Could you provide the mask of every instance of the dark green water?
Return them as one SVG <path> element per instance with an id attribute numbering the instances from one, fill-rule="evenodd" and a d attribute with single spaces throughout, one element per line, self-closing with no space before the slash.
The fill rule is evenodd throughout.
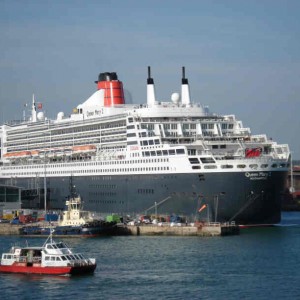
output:
<path id="1" fill-rule="evenodd" d="M 98 266 L 94 275 L 79 277 L 64 277 L 36 276 L 5 274 L 0 274 L 0 299 L 137 299 L 292 299 L 300 299 L 300 213 L 284 213 L 283 217 L 282 226 L 266 228 L 250 229 L 244 229 L 239 236 L 199 238 L 195 237 L 117 237 L 86 239 L 63 239 L 73 248 L 97 259 Z M 24 244 L 26 240 L 32 245 L 40 245 L 44 242 L 44 238 L 33 238 L 5 237 L 1 236 L 0 241 L 0 249 L 1 253 L 15 243 Z"/>

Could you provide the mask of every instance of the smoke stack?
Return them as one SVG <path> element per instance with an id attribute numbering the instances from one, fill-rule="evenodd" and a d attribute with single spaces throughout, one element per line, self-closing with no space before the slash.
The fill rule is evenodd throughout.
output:
<path id="1" fill-rule="evenodd" d="M 98 77 L 98 81 L 95 81 L 98 90 L 103 89 L 104 91 L 104 105 L 105 107 L 109 107 L 120 104 L 125 104 L 125 100 L 124 95 L 123 86 L 122 82 L 118 80 L 117 74 L 114 72 L 107 72 L 103 73 L 100 73 Z"/>
<path id="2" fill-rule="evenodd" d="M 155 90 L 154 81 L 152 77 L 151 79 L 151 73 L 150 66 L 148 66 L 148 70 L 147 87 L 147 102 L 148 106 L 152 106 L 154 105 L 156 100 L 155 99 Z"/>
<path id="3" fill-rule="evenodd" d="M 182 104 L 188 107 L 188 105 L 189 107 L 191 102 L 190 99 L 190 92 L 189 87 L 188 80 L 189 79 L 185 78 L 185 67 L 182 67 L 182 79 L 181 92 Z"/>

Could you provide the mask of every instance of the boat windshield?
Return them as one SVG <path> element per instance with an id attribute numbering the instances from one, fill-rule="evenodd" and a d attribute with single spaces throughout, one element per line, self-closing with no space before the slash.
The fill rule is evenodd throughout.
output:
<path id="1" fill-rule="evenodd" d="M 68 248 L 67 247 L 64 243 L 60 242 L 62 243 L 57 243 L 56 246 L 58 249 Z"/>

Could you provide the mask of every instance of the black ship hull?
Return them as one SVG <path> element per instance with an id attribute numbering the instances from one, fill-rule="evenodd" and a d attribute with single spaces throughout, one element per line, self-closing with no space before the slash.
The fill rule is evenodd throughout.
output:
<path id="1" fill-rule="evenodd" d="M 183 174 L 124 175 L 104 176 L 74 176 L 74 184 L 81 187 L 79 191 L 83 200 L 86 210 L 100 212 L 106 214 L 116 213 L 124 216 L 128 215 L 133 216 L 137 214 L 149 214 L 168 215 L 175 214 L 185 216 L 191 221 L 198 220 L 224 222 L 230 222 L 234 221 L 238 224 L 274 224 L 280 222 L 281 204 L 281 198 L 284 191 L 288 171 L 280 171 L 266 172 L 259 171 L 255 172 L 230 172 Z M 64 209 L 64 197 L 68 192 L 68 183 L 69 177 L 47 177 L 47 209 Z M 30 191 L 29 185 L 32 184 L 33 178 L 16 178 L 14 183 Z M 43 188 L 40 194 L 40 201 L 37 205 L 43 205 Z M 25 195 L 22 200 L 23 205 L 28 203 Z M 44 179 L 40 178 L 39 186 L 41 186 Z"/>
<path id="2" fill-rule="evenodd" d="M 26 235 L 33 236 L 38 235 L 49 236 L 51 230 L 53 236 L 66 236 L 70 237 L 74 236 L 83 237 L 89 237 L 102 236 L 111 235 L 115 234 L 116 228 L 116 223 L 102 222 L 96 222 L 99 224 L 89 224 L 74 226 L 53 226 L 33 225 L 25 226 L 20 229 L 20 235 Z"/>

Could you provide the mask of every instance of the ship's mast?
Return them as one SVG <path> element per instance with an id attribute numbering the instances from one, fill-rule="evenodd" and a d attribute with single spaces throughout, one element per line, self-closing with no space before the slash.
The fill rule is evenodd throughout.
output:
<path id="1" fill-rule="evenodd" d="M 37 120 L 37 115 L 35 101 L 34 95 L 33 93 L 32 100 L 32 122 L 36 122 Z"/>

